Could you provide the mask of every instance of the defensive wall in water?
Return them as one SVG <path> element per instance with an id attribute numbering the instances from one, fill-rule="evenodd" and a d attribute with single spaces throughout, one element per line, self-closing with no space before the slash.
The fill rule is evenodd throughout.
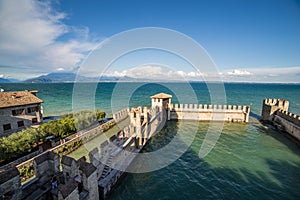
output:
<path id="1" fill-rule="evenodd" d="M 292 113 L 288 111 L 289 105 L 289 101 L 280 99 L 264 99 L 263 102 L 261 119 L 264 121 L 271 123 L 273 125 L 279 130 L 287 133 L 299 141 L 300 141 L 300 116 L 296 114 Z"/>
<path id="2" fill-rule="evenodd" d="M 172 95 L 162 93 L 151 96 L 152 102 L 152 108 L 157 107 L 165 109 L 168 120 L 189 120 L 204 121 L 239 122 L 249 122 L 250 106 L 232 105 L 218 105 L 196 104 L 172 104 L 171 101 Z"/>
<path id="3" fill-rule="evenodd" d="M 171 96 L 166 94 L 160 94 L 152 97 L 152 109 L 140 107 L 130 109 L 126 108 L 113 114 L 113 122 L 119 122 L 125 119 L 129 116 L 130 120 L 130 124 L 115 135 L 101 143 L 98 148 L 93 149 L 89 154 L 90 162 L 87 162 L 85 156 L 77 160 L 65 155 L 61 157 L 53 151 L 49 151 L 32 159 L 34 169 L 35 177 L 25 184 L 21 184 L 20 173 L 16 167 L 12 167 L 6 170 L 0 171 L 0 198 L 5 197 L 4 199 L 90 199 L 104 199 L 112 189 L 129 165 L 134 166 L 132 162 L 151 137 L 161 126 L 165 120 L 179 120 L 217 121 L 238 122 L 248 122 L 250 110 L 248 106 L 181 104 L 171 104 Z M 102 133 L 104 124 L 100 126 L 78 135 L 73 140 L 82 140 L 87 141 Z M 55 177 L 59 185 L 52 188 L 52 177 Z"/>
<path id="4" fill-rule="evenodd" d="M 215 121 L 238 122 L 248 122 L 249 120 L 250 107 L 248 106 L 224 105 L 211 105 L 203 104 L 205 105 L 199 104 L 170 104 L 169 107 L 169 115 L 170 115 L 169 119 L 193 120 L 202 121 Z"/>
<path id="5" fill-rule="evenodd" d="M 87 162 L 85 156 L 77 160 L 65 155 L 61 157 L 53 151 L 49 151 L 32 159 L 34 169 L 35 177 L 26 183 L 21 184 L 20 173 L 16 167 L 11 167 L 0 172 L 0 199 L 79 199 L 81 200 L 104 199 L 121 177 L 128 166 L 134 166 L 133 160 L 146 144 L 151 137 L 157 130 L 164 120 L 186 120 L 209 121 L 244 122 L 249 122 L 250 106 L 186 104 L 171 104 L 170 95 L 160 94 L 152 97 L 152 109 L 140 107 L 130 109 L 126 108 L 113 114 L 114 122 L 119 122 L 125 119 L 129 116 L 130 120 L 129 125 L 115 135 L 104 141 L 91 151 L 88 155 L 90 162 Z M 298 115 L 288 112 L 289 103 L 287 100 L 275 99 L 264 99 L 262 109 L 262 115 L 261 119 L 270 123 L 280 130 L 286 132 L 300 141 L 300 118 Z M 104 124 L 75 137 L 74 140 L 78 139 L 87 141 L 99 134 L 103 133 Z M 51 179 L 55 177 L 58 184 L 53 187 Z"/>

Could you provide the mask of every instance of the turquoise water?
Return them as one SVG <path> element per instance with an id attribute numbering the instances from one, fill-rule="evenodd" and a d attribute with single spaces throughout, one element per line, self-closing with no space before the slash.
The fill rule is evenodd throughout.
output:
<path id="1" fill-rule="evenodd" d="M 191 87 L 183 83 L 164 83 L 164 86 L 158 83 L 152 84 L 142 83 L 100 83 L 97 88 L 95 95 L 95 107 L 98 109 L 103 109 L 108 113 L 112 113 L 112 110 L 123 108 L 125 106 L 136 106 L 143 105 L 150 106 L 150 101 L 149 96 L 153 95 L 159 92 L 165 92 L 173 95 L 172 102 L 177 103 L 193 103 L 210 104 L 210 96 L 205 83 L 191 83 Z M 290 101 L 290 111 L 296 113 L 300 113 L 300 84 L 241 84 L 227 83 L 225 84 L 227 104 L 244 105 L 250 105 L 252 112 L 260 115 L 261 113 L 262 102 L 263 98 L 283 98 Z M 23 90 L 27 89 L 32 90 L 36 89 L 39 90 L 38 96 L 44 100 L 43 106 L 44 108 L 44 116 L 58 115 L 72 111 L 72 103 L 73 83 L 32 84 L 0 84 L 0 88 L 2 88 L 6 91 Z M 122 89 L 115 99 L 113 106 L 111 100 L 112 94 L 117 85 L 122 85 Z M 95 85 L 91 83 L 82 83 L 86 89 L 82 90 L 79 98 L 85 99 L 89 86 Z M 178 102 L 176 94 L 168 88 L 174 88 L 175 92 L 180 93 L 182 101 Z M 197 99 L 191 97 L 189 91 L 192 88 L 197 96 Z M 129 102 L 122 100 L 130 94 L 131 97 Z M 131 96 L 131 89 L 137 87 Z"/>
<path id="2" fill-rule="evenodd" d="M 202 122 L 193 144 L 180 158 L 170 165 L 162 169 L 153 172 L 141 174 L 127 174 L 110 197 L 110 199 L 300 199 L 300 152 L 298 147 L 283 136 L 270 129 L 257 124 L 244 125 L 230 124 L 225 124 L 222 134 L 213 150 L 203 159 L 198 158 L 198 152 L 203 141 L 208 124 Z M 152 151 L 156 149 L 155 147 L 166 143 L 176 132 L 177 122 L 168 122 L 168 131 L 163 131 L 159 138 L 151 141 L 144 151 Z M 184 127 L 189 129 L 198 125 L 196 122 L 185 122 Z"/>
<path id="3" fill-rule="evenodd" d="M 187 121 L 172 121 L 167 123 L 162 131 L 153 138 L 143 151 L 149 152 L 154 151 L 169 143 L 178 131 L 179 127 L 188 135 L 194 128 L 198 130 L 195 138 L 192 144 L 182 156 L 170 165 L 162 169 L 147 173 L 137 174 L 127 174 L 108 199 L 300 199 L 300 148 L 289 139 L 272 128 L 261 124 L 256 120 L 261 112 L 263 98 L 283 98 L 290 101 L 290 111 L 300 115 L 300 85 L 272 84 L 225 84 L 227 104 L 244 105 L 251 105 L 251 119 L 249 124 L 241 124 L 225 123 L 222 133 L 214 149 L 204 158 L 199 158 L 198 154 L 209 124 Z M 210 96 L 205 83 L 192 83 L 190 87 L 196 92 L 197 100 L 190 95 L 186 85 L 179 83 L 168 83 L 163 86 L 159 84 L 121 83 L 118 87 L 115 83 L 101 83 L 97 88 L 95 97 L 96 103 L 96 108 L 105 110 L 109 114 L 112 110 L 127 106 L 150 105 L 149 96 L 159 92 L 165 92 L 173 95 L 172 102 L 177 103 L 210 103 Z M 72 96 L 73 84 L 68 83 L 60 84 L 2 84 L 0 87 L 7 91 L 14 90 L 35 89 L 39 90 L 38 96 L 44 100 L 43 106 L 45 115 L 56 115 L 72 111 Z M 90 85 L 86 83 L 79 98 L 83 99 Z M 113 91 L 120 86 L 121 91 L 114 96 Z M 132 96 L 128 101 L 125 96 Z M 169 88 L 173 88 L 171 92 Z"/>

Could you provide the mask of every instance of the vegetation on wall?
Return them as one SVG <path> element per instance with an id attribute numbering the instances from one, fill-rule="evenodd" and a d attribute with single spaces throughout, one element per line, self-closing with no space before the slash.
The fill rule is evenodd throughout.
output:
<path id="1" fill-rule="evenodd" d="M 19 172 L 20 172 L 20 176 L 21 182 L 24 182 L 33 177 L 35 172 L 34 171 L 33 162 L 28 163 L 27 165 L 23 165 L 18 168 Z"/>
<path id="2" fill-rule="evenodd" d="M 17 133 L 14 133 L 7 137 L 0 138 L 0 163 L 6 163 L 27 154 L 32 151 L 35 150 L 38 145 L 46 140 L 46 137 L 53 136 L 57 139 L 63 139 L 83 129 L 87 128 L 92 125 L 97 123 L 105 118 L 105 112 L 100 110 L 90 111 L 85 110 L 70 114 L 66 114 L 61 116 L 59 120 L 52 120 L 46 123 L 40 125 L 39 128 L 29 128 L 21 131 Z"/>

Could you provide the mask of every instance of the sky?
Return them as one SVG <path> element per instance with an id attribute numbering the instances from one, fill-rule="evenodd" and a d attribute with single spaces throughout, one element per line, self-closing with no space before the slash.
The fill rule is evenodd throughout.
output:
<path id="1" fill-rule="evenodd" d="M 163 77 L 167 80 L 178 76 L 193 80 L 213 79 L 218 75 L 223 81 L 238 82 L 263 82 L 300 83 L 300 2 L 293 0 L 225 0 L 198 1 L 156 0 L 149 1 L 133 0 L 63 0 L 47 1 L 25 0 L 0 0 L 0 78 L 15 78 L 23 80 L 32 77 L 53 72 L 77 72 L 93 52 L 103 41 L 107 41 L 116 34 L 133 29 L 147 27 L 157 27 L 173 30 L 185 35 L 201 45 L 215 64 L 217 71 L 214 75 L 205 73 L 194 68 L 180 56 L 157 50 L 142 50 L 122 55 L 109 66 L 100 66 L 106 68 L 105 75 L 118 76 L 130 76 L 138 78 L 150 78 Z M 90 68 L 89 75 L 96 74 L 97 68 Z"/>

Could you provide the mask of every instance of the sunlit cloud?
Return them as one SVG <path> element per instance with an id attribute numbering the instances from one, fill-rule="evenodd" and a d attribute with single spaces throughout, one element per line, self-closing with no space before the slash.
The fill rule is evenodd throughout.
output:
<path id="1" fill-rule="evenodd" d="M 234 69 L 233 71 L 229 72 L 227 72 L 228 75 L 235 76 L 245 76 L 254 75 L 252 73 L 246 70 L 242 70 Z"/>
<path id="2" fill-rule="evenodd" d="M 55 70 L 60 71 L 64 71 L 66 69 L 62 68 L 58 68 Z"/>
<path id="3" fill-rule="evenodd" d="M 257 68 L 237 69 L 229 70 L 217 73 L 218 74 L 204 74 L 200 72 L 188 72 L 172 70 L 172 69 L 159 66 L 153 66 L 149 65 L 147 66 L 141 66 L 121 71 L 115 71 L 104 74 L 107 76 L 120 77 L 128 77 L 140 79 L 155 80 L 163 80 L 176 81 L 180 80 L 199 81 L 214 81 L 235 82 L 280 82 L 280 83 L 284 82 L 299 83 L 300 77 L 300 67 L 280 68 Z"/>
<path id="4" fill-rule="evenodd" d="M 2 0 L 0 3 L 0 55 L 1 65 L 23 68 L 25 67 L 29 70 L 21 70 L 24 75 L 33 71 L 38 71 L 41 73 L 45 73 L 53 71 L 56 69 L 62 68 L 71 70 L 85 58 L 85 54 L 93 49 L 97 45 L 96 38 L 91 40 L 89 29 L 85 27 L 81 28 L 69 26 L 62 21 L 68 16 L 64 13 L 55 11 L 52 7 L 50 1 L 44 1 L 24 0 L 20 1 L 10 0 Z M 60 37 L 65 35 L 70 34 L 73 36 L 61 42 Z"/>
<path id="5" fill-rule="evenodd" d="M 294 83 L 299 83 L 300 81 L 300 67 L 276 67 L 278 68 L 272 67 L 258 67 L 254 68 L 239 69 L 235 69 L 222 72 L 219 73 L 223 80 L 227 82 L 227 81 L 234 82 L 270 82 L 268 83 L 276 82 L 281 83 L 285 82 Z"/>
<path id="6" fill-rule="evenodd" d="M 146 65 L 144 66 L 140 66 L 120 71 L 116 71 L 105 73 L 106 76 L 121 77 L 128 77 L 142 79 L 171 80 L 169 81 L 176 80 L 186 80 L 184 79 L 191 80 L 197 80 L 201 81 L 204 74 L 203 74 L 199 72 L 186 72 L 179 70 L 180 71 L 172 70 L 172 69 L 160 66 Z"/>

